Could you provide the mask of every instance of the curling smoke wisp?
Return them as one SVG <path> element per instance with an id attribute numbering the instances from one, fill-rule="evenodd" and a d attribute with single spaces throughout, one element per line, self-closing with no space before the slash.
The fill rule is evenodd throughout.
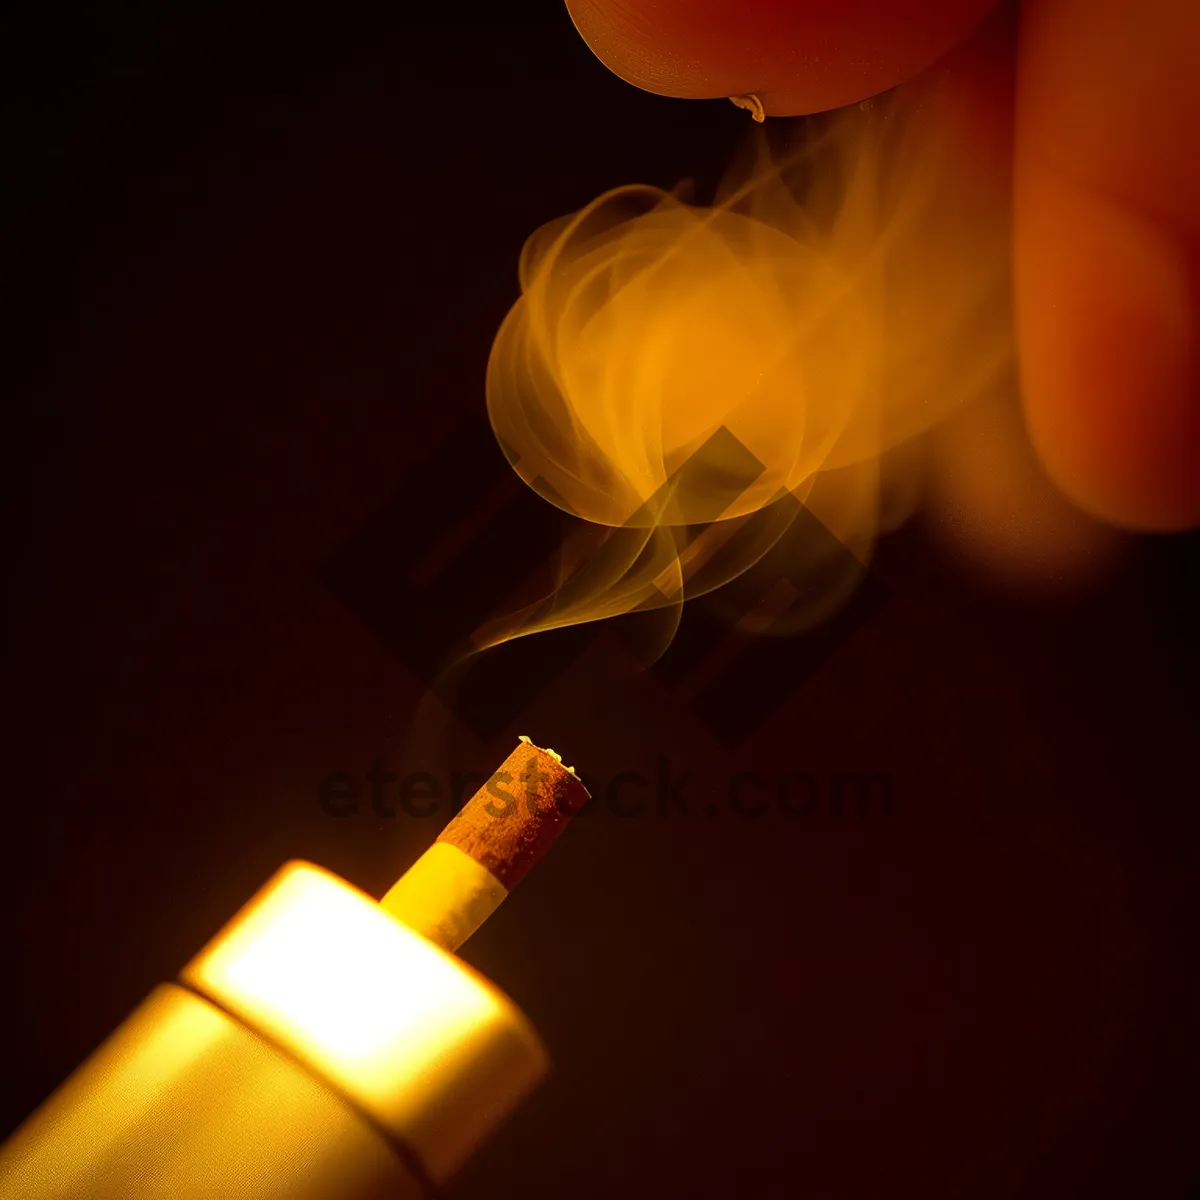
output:
<path id="1" fill-rule="evenodd" d="M 621 187 L 536 231 L 519 261 L 521 295 L 497 334 L 488 367 L 487 402 L 494 431 L 519 476 L 547 500 L 579 519 L 578 534 L 565 548 L 553 595 L 482 632 L 483 645 L 548 627 L 659 607 L 670 610 L 743 574 L 777 544 L 803 510 L 851 552 L 842 562 L 865 564 L 877 536 L 905 519 L 916 500 L 920 437 L 959 406 L 1012 384 L 1007 197 L 991 179 L 973 174 L 953 110 L 913 90 L 831 115 L 778 125 L 772 138 L 760 131 L 708 204 L 693 203 L 684 188 Z M 805 620 L 817 618 L 853 587 L 854 570 L 823 571 L 818 547 L 811 568 L 822 581 Z"/>

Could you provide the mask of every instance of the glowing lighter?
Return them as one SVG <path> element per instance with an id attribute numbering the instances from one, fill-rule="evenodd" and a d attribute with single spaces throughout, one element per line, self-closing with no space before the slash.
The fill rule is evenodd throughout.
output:
<path id="1" fill-rule="evenodd" d="M 547 1072 L 547 1055 L 528 1021 L 502 993 L 416 927 L 462 930 L 477 925 L 482 868 L 489 911 L 508 893 L 506 866 L 528 864 L 531 845 L 545 846 L 586 792 L 557 757 L 524 741 L 414 868 L 420 887 L 396 887 L 381 904 L 319 867 L 297 862 L 284 866 L 172 983 L 158 987 L 96 1052 L 0 1148 L 0 1198 L 230 1200 L 406 1200 L 430 1197 Z M 510 811 L 495 798 L 523 795 L 500 787 L 526 778 L 529 806 Z M 433 920 L 430 905 L 440 913 L 461 907 L 472 919 Z"/>

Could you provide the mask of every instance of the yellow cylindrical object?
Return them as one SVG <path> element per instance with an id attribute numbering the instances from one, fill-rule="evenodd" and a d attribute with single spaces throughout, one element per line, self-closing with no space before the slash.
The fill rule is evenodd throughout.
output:
<path id="1" fill-rule="evenodd" d="M 546 1072 L 546 1054 L 526 1019 L 500 992 L 456 959 L 389 916 L 376 902 L 336 877 L 304 862 L 286 865 L 185 969 L 178 983 L 160 987 L 0 1149 L 0 1198 L 70 1198 L 285 1200 L 416 1200 L 444 1181 Z"/>
<path id="2" fill-rule="evenodd" d="M 455 846 L 437 841 L 417 860 L 381 899 L 380 906 L 395 918 L 445 949 L 455 950 L 476 931 L 508 895 L 508 890 L 482 865 Z"/>

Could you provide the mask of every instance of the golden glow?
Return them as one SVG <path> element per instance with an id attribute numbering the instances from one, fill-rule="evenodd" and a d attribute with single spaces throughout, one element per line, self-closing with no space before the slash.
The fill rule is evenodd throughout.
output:
<path id="1" fill-rule="evenodd" d="M 174 984 L 158 988 L 99 1049 L 0 1149 L 0 1199 L 103 1200 L 185 1196 L 295 1200 L 353 1200 L 386 1194 L 400 1199 L 426 1195 L 386 1137 L 405 1145 L 430 1179 L 443 1182 L 544 1074 L 545 1052 L 524 1018 L 502 994 L 455 959 L 388 916 L 373 900 L 321 869 L 295 862 L 282 869 L 182 974 L 191 991 Z"/>
<path id="2" fill-rule="evenodd" d="M 459 962 L 389 916 L 374 901 L 332 876 L 306 864 L 290 864 L 185 971 L 183 979 L 295 1054 L 414 1148 L 435 1177 L 453 1169 L 483 1133 L 463 1095 L 473 1092 L 492 1114 L 512 1107 L 545 1070 L 544 1052 L 528 1024 L 501 994 Z"/>
<path id="3" fill-rule="evenodd" d="M 927 496 L 931 530 L 988 578 L 1008 588 L 1028 593 L 1063 593 L 1093 585 L 1119 561 L 1129 539 L 1076 508 L 1053 487 L 1031 446 L 1014 396 L 998 396 L 969 407 L 944 424 L 931 440 Z"/>
<path id="4" fill-rule="evenodd" d="M 966 402 L 1007 384 L 1012 352 L 1008 292 L 1007 188 L 973 172 L 946 94 L 911 90 L 790 130 L 800 144 L 774 151 L 760 131 L 750 160 L 731 171 L 711 206 L 650 187 L 622 187 L 533 234 L 520 262 L 521 297 L 497 334 L 489 364 L 486 395 L 493 427 L 519 475 L 547 499 L 590 523 L 566 551 L 552 605 L 532 606 L 476 636 L 477 646 L 541 628 L 678 602 L 729 581 L 766 553 L 761 539 L 732 543 L 713 570 L 684 527 L 743 521 L 790 492 L 862 561 L 880 531 L 903 519 L 916 501 L 915 456 L 895 452 Z M 821 587 L 844 595 L 858 573 L 853 564 Z M 712 441 L 723 427 L 733 439 Z"/>
<path id="5" fill-rule="evenodd" d="M 390 1059 L 415 1052 L 409 1045 L 415 1027 L 428 1020 L 454 1027 L 485 1020 L 496 1003 L 484 990 L 463 989 L 457 970 L 438 956 L 423 954 L 398 932 L 390 918 L 368 906 L 347 886 L 330 887 L 328 878 L 314 872 L 299 872 L 280 882 L 265 903 L 242 917 L 219 941 L 191 964 L 184 977 L 216 997 L 235 996 L 239 1013 L 286 1042 L 299 1041 L 326 1066 L 361 1077 L 368 1088 L 386 1087 Z"/>
<path id="6" fill-rule="evenodd" d="M 56 1104 L 41 1112 L 37 1136 L 4 1147 L 4 1187 L 0 1195 L 18 1195 L 9 1186 L 10 1177 L 32 1186 L 39 1161 L 54 1142 L 70 1142 L 71 1151 L 56 1169 L 56 1185 L 63 1194 L 86 1194 L 86 1182 L 111 1143 L 130 1135 L 145 1119 L 164 1083 L 186 1075 L 190 1068 L 212 1050 L 225 1032 L 225 1017 L 199 1002 L 165 1009 L 161 1002 L 147 1007 L 138 1024 L 143 1036 L 118 1046 L 110 1045 L 90 1063 L 91 1075 L 106 1094 L 122 1097 L 121 1103 L 103 1103 L 95 1114 L 99 1125 L 92 1138 L 84 1139 L 73 1134 L 73 1111 L 87 1089 L 86 1076 L 74 1076 L 56 1097 Z"/>
<path id="7" fill-rule="evenodd" d="M 507 889 L 484 867 L 455 846 L 436 841 L 398 880 L 380 902 L 382 909 L 429 940 L 448 950 L 457 949 L 474 933 L 508 895 Z"/>
<path id="8" fill-rule="evenodd" d="M 382 1138 L 351 1107 L 295 1063 L 213 1006 L 178 986 L 159 987 L 78 1071 L 0 1148 L 0 1199 L 14 1200 L 135 1200 L 140 1197 L 193 1196 L 293 1200 L 344 1200 L 386 1194 L 405 1200 L 425 1195 Z"/>

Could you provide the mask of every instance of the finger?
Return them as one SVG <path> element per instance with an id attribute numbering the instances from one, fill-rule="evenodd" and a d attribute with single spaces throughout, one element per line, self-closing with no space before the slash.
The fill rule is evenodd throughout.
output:
<path id="1" fill-rule="evenodd" d="M 1062 488 L 1085 508 L 1121 525 L 1159 529 L 1182 528 L 1200 522 L 1200 404 L 1197 348 L 1200 287 L 1200 160 L 1195 141 L 1200 117 L 1200 6 L 1192 0 L 1029 0 L 1022 9 L 1016 144 L 1016 295 L 1023 389 L 1030 432 L 1048 470 Z"/>
<path id="2" fill-rule="evenodd" d="M 1063 595 L 1096 585 L 1119 560 L 1127 540 L 1109 525 L 1088 516 L 1066 500 L 1047 478 L 1031 446 L 1015 396 L 1005 390 L 967 404 L 932 432 L 926 447 L 925 512 L 928 530 L 969 566 L 1003 587 L 1029 595 Z"/>
<path id="3" fill-rule="evenodd" d="M 792 115 L 826 110 L 873 96 L 915 75 L 966 36 L 996 0 L 843 0 L 833 4 L 816 0 L 567 0 L 567 7 L 584 40 L 609 68 L 632 84 L 655 93 L 693 99 L 756 94 L 769 115 Z"/>

